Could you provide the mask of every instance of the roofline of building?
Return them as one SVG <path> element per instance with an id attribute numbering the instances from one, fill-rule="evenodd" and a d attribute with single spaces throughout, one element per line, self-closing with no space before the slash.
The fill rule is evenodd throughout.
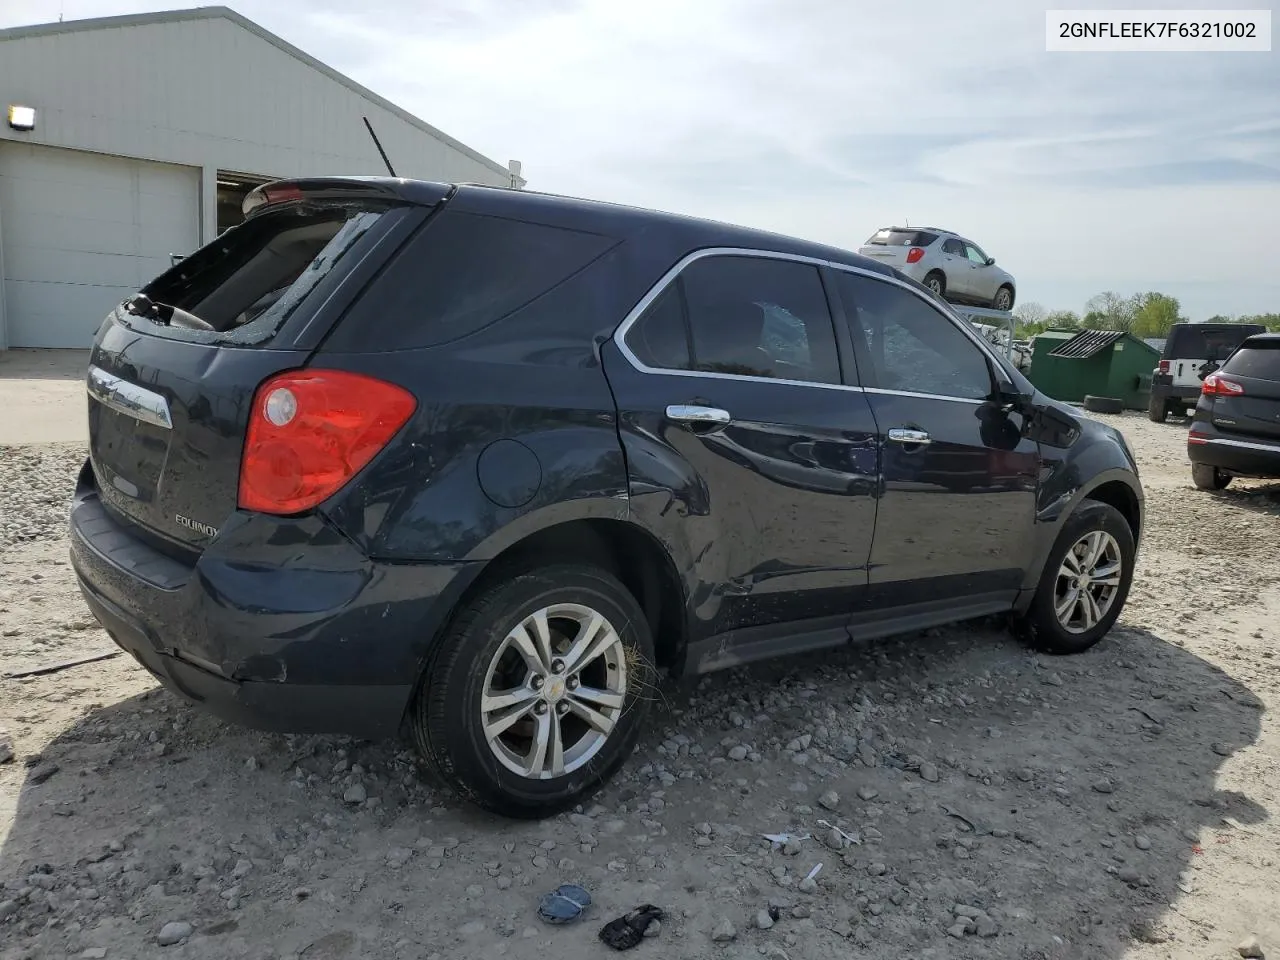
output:
<path id="1" fill-rule="evenodd" d="M 119 28 L 211 19 L 225 19 L 250 32 L 284 52 L 472 159 L 507 177 L 511 176 L 509 169 L 429 124 L 412 114 L 228 7 L 222 6 L 205 7 L 137 14 L 102 17 L 0 29 L 0 42 L 100 29 Z"/>

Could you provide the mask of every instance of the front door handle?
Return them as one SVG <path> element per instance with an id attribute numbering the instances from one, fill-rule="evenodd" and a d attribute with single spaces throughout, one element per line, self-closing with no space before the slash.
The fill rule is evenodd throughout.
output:
<path id="1" fill-rule="evenodd" d="M 908 446 L 918 446 L 929 445 L 932 441 L 930 435 L 923 430 L 908 428 L 891 428 L 887 434 L 888 441 Z"/>
<path id="2" fill-rule="evenodd" d="M 679 404 L 666 406 L 666 419 L 688 425 L 698 432 L 713 432 L 728 425 L 732 419 L 730 413 L 723 409 L 700 405 Z"/>

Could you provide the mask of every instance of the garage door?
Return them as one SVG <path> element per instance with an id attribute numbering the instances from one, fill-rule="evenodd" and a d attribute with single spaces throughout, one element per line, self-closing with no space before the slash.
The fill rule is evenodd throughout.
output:
<path id="1" fill-rule="evenodd" d="M 169 266 L 171 254 L 188 254 L 199 246 L 199 169 L 131 160 L 69 150 L 0 141 L 0 249 L 8 346 L 88 348 L 102 319 L 116 304 Z"/>

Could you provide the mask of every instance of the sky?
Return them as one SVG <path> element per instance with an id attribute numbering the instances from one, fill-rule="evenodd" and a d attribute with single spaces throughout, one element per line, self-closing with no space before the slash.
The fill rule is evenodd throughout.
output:
<path id="1" fill-rule="evenodd" d="M 1017 278 L 1019 301 L 1080 311 L 1093 293 L 1159 291 L 1178 297 L 1188 319 L 1280 311 L 1280 53 L 1046 53 L 1045 6 L 1024 0 L 873 2 L 862 0 L 393 0 L 231 0 L 228 6 L 498 162 L 519 159 L 530 189 L 635 204 L 719 219 L 856 249 L 879 227 L 905 223 L 943 227 L 969 236 Z M 190 6 L 178 0 L 0 0 L 0 27 Z M 1195 0 L 1196 8 L 1275 9 L 1276 0 Z M 1173 3 L 1078 3 L 1053 8 L 1165 8 Z"/>

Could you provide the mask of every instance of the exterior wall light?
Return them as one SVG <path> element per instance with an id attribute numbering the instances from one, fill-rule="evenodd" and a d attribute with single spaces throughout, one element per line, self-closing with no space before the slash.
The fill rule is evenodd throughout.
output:
<path id="1" fill-rule="evenodd" d="M 9 105 L 8 110 L 8 124 L 12 129 L 22 131 L 29 131 L 34 129 L 36 125 L 36 109 L 32 107 L 19 105 Z"/>

